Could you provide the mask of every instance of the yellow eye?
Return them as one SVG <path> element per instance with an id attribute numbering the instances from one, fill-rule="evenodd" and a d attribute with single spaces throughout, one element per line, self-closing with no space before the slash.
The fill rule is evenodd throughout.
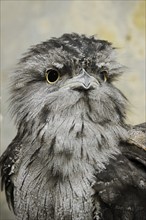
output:
<path id="1" fill-rule="evenodd" d="M 45 74 L 47 82 L 50 84 L 54 84 L 55 83 L 59 80 L 60 76 L 59 72 L 58 71 L 53 69 L 48 69 L 50 70 L 47 70 Z"/>
<path id="2" fill-rule="evenodd" d="M 106 82 L 108 78 L 108 71 L 106 70 L 102 70 L 99 72 L 99 76 L 102 81 Z"/>

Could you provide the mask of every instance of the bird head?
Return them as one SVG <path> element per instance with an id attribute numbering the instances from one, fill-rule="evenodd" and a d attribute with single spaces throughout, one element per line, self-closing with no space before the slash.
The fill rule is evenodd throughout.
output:
<path id="1" fill-rule="evenodd" d="M 11 101 L 12 111 L 16 117 L 16 121 L 18 125 L 22 122 L 26 123 L 39 118 L 39 120 L 47 121 L 49 117 L 53 117 L 57 114 L 64 117 L 72 116 L 76 117 L 79 113 L 83 117 L 88 117 L 96 123 L 102 123 L 105 121 L 113 121 L 118 123 L 123 121 L 125 116 L 125 108 L 126 100 L 123 94 L 118 89 L 113 86 L 112 82 L 123 72 L 123 68 L 115 59 L 115 50 L 109 42 L 103 40 L 99 40 L 93 37 L 86 37 L 85 35 L 71 34 L 65 34 L 59 38 L 53 38 L 47 41 L 32 47 L 29 50 L 20 61 L 16 70 L 12 77 Z"/>

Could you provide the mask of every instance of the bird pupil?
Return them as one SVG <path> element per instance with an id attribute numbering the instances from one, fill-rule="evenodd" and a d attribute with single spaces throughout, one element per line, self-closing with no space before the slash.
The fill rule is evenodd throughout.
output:
<path id="1" fill-rule="evenodd" d="M 106 76 L 107 72 L 105 71 L 101 71 L 99 75 L 100 77 L 103 81 L 106 80 Z"/>
<path id="2" fill-rule="evenodd" d="M 58 72 L 54 70 L 52 70 L 48 72 L 48 80 L 51 82 L 55 82 L 58 78 Z"/>

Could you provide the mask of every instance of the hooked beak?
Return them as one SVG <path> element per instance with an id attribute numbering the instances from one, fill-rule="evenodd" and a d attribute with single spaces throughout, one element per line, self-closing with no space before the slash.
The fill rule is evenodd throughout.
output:
<path id="1" fill-rule="evenodd" d="M 83 69 L 82 69 L 80 74 L 77 76 L 73 78 L 71 89 L 81 91 L 88 90 L 92 90 L 96 88 L 99 84 L 99 83 L 94 77 L 90 75 Z"/>

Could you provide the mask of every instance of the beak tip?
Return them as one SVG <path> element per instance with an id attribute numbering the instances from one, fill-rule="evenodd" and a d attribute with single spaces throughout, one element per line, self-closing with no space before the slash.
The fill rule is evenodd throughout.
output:
<path id="1" fill-rule="evenodd" d="M 86 91 L 93 90 L 96 88 L 91 84 L 89 83 L 88 85 L 83 83 L 82 84 L 80 83 L 81 84 L 77 85 L 73 88 L 71 89 L 78 91 Z"/>

